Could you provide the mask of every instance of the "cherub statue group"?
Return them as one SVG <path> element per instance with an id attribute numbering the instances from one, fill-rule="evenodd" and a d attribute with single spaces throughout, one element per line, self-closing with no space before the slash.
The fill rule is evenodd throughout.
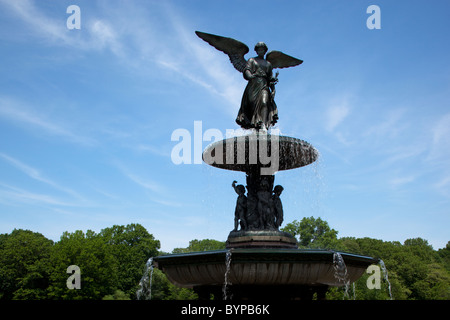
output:
<path id="1" fill-rule="evenodd" d="M 278 230 L 283 221 L 283 210 L 280 196 L 283 190 L 282 185 L 276 185 L 272 191 L 270 188 L 269 183 L 265 180 L 263 180 L 259 191 L 254 195 L 248 194 L 248 198 L 245 194 L 246 188 L 242 185 L 236 185 L 237 181 L 233 181 L 232 186 L 238 195 L 236 203 L 234 225 L 234 231 L 238 231 L 239 225 L 241 231 L 254 230 Z"/>

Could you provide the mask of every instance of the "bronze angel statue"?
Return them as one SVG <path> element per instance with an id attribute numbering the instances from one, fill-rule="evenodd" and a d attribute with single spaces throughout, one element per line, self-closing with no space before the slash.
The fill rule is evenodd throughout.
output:
<path id="1" fill-rule="evenodd" d="M 249 48 L 243 43 L 234 39 L 196 31 L 196 35 L 217 49 L 227 54 L 235 69 L 242 73 L 244 77 L 248 82 L 243 95 L 239 112 L 236 121 L 242 128 L 247 129 L 254 128 L 258 130 L 267 130 L 277 122 L 278 118 L 278 112 L 276 104 L 274 100 L 275 94 L 275 86 L 278 81 L 278 72 L 273 77 L 273 69 L 278 68 L 284 68 L 296 66 L 302 63 L 303 61 L 285 54 L 279 51 L 271 51 L 267 54 L 268 48 L 264 42 L 258 42 L 255 46 L 255 50 L 258 56 L 246 60 L 244 56 L 249 52 Z"/>

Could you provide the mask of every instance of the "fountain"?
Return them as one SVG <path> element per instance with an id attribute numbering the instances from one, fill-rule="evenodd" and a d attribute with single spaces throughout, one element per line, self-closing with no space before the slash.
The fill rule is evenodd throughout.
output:
<path id="1" fill-rule="evenodd" d="M 180 287 L 193 288 L 201 299 L 210 299 L 211 294 L 217 299 L 256 299 L 260 298 L 281 299 L 312 299 L 314 294 L 319 299 L 324 299 L 329 286 L 345 287 L 347 293 L 350 284 L 360 278 L 370 264 L 378 263 L 377 259 L 348 253 L 325 250 L 298 249 L 296 238 L 289 233 L 278 230 L 283 221 L 283 211 L 281 197 L 283 187 L 275 184 L 275 174 L 280 171 L 294 169 L 309 165 L 317 160 L 319 154 L 315 148 L 307 142 L 296 138 L 268 133 L 269 129 L 278 121 L 278 111 L 274 99 L 278 73 L 273 78 L 272 69 L 291 67 L 301 64 L 302 60 L 297 59 L 278 51 L 271 51 L 264 57 L 268 47 L 263 43 L 258 43 L 255 47 L 258 57 L 245 60 L 244 55 L 249 51 L 246 45 L 236 40 L 200 32 L 195 32 L 199 37 L 228 55 L 234 67 L 243 74 L 248 83 L 236 121 L 242 128 L 254 130 L 249 134 L 211 143 L 203 152 L 203 162 L 217 168 L 245 173 L 246 186 L 232 182 L 232 187 L 238 195 L 234 217 L 234 229 L 229 233 L 225 250 L 219 250 L 160 256 L 153 259 L 155 266 L 162 270 L 171 282 Z"/>
<path id="2" fill-rule="evenodd" d="M 151 289 L 152 285 L 153 267 L 154 269 L 153 261 L 153 257 L 150 257 L 146 263 L 145 270 L 143 275 L 139 283 L 139 288 L 136 293 L 136 296 L 137 300 L 151 300 Z"/>

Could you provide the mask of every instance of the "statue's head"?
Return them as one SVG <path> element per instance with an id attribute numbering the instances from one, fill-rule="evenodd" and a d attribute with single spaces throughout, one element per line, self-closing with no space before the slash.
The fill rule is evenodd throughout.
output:
<path id="1" fill-rule="evenodd" d="M 259 42 L 255 45 L 254 49 L 256 53 L 257 52 L 258 54 L 258 50 L 263 49 L 264 51 L 264 55 L 268 50 L 268 49 L 267 45 L 263 42 Z"/>
<path id="2" fill-rule="evenodd" d="M 242 185 L 237 185 L 236 188 L 236 193 L 240 195 L 243 194 L 245 194 L 245 187 Z"/>
<path id="3" fill-rule="evenodd" d="M 284 189 L 281 185 L 276 185 L 274 188 L 273 192 L 276 194 L 280 195 Z"/>

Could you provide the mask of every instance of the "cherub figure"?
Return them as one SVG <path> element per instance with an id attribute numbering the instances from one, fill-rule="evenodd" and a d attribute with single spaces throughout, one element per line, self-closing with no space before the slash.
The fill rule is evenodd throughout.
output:
<path id="1" fill-rule="evenodd" d="M 280 185 L 278 185 L 274 187 L 272 199 L 272 209 L 274 214 L 275 220 L 275 227 L 278 229 L 281 225 L 283 221 L 283 210 L 281 201 L 280 196 L 282 192 L 285 189 Z"/>
<path id="2" fill-rule="evenodd" d="M 258 42 L 255 46 L 255 50 L 258 55 L 247 60 L 243 57 L 249 52 L 249 48 L 244 44 L 234 39 L 196 31 L 196 35 L 217 49 L 227 54 L 236 70 L 242 73 L 244 77 L 248 82 L 243 95 L 239 112 L 236 121 L 243 129 L 255 128 L 258 130 L 267 130 L 277 122 L 278 118 L 278 111 L 274 100 L 275 92 L 275 85 L 278 81 L 278 71 L 274 78 L 272 72 L 274 68 L 285 68 L 300 65 L 303 61 L 285 54 L 279 51 L 271 51 L 265 55 L 268 50 L 267 45 L 263 42 Z"/>
<path id="3" fill-rule="evenodd" d="M 237 194 L 238 194 L 238 197 L 236 203 L 235 213 L 234 226 L 234 230 L 232 231 L 237 231 L 240 221 L 241 230 L 247 230 L 248 226 L 247 225 L 246 217 L 247 205 L 247 198 L 245 195 L 245 187 L 242 185 L 236 185 L 237 181 L 233 181 L 232 186 Z"/>

